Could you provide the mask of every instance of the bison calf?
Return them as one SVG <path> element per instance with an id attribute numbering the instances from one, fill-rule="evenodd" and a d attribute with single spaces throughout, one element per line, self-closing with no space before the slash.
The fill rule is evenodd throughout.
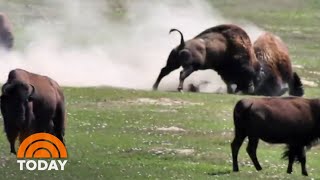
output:
<path id="1" fill-rule="evenodd" d="M 181 37 L 180 45 L 173 49 L 169 55 L 166 66 L 161 71 L 156 81 L 153 86 L 153 89 L 156 90 L 162 78 L 174 70 L 182 66 L 184 68 L 180 73 L 180 80 L 178 88 L 180 92 L 183 88 L 184 81 L 192 72 L 199 70 L 212 69 L 216 71 L 227 85 L 228 93 L 234 93 L 231 87 L 232 83 L 237 85 L 236 91 L 241 91 L 245 93 L 253 93 L 254 88 L 253 85 L 253 80 L 260 68 L 257 62 L 251 42 L 249 37 L 245 31 L 236 25 L 227 24 L 225 25 L 221 25 L 210 28 L 204 31 L 191 40 L 185 41 L 183 35 L 179 30 L 175 29 L 170 30 L 170 32 L 176 31 L 180 33 Z"/>
<path id="2" fill-rule="evenodd" d="M 262 168 L 259 163 L 256 154 L 259 138 L 268 143 L 275 143 L 286 144 L 289 150 L 283 154 L 288 158 L 289 162 L 288 164 L 287 173 L 291 173 L 294 161 L 297 160 L 301 163 L 302 174 L 307 176 L 305 147 L 311 148 L 312 144 L 320 138 L 320 115 L 318 111 L 320 108 L 320 99 L 306 99 L 298 97 L 287 97 L 285 98 L 278 98 L 244 99 L 239 101 L 234 108 L 234 116 L 235 136 L 233 141 L 231 144 L 233 164 L 233 171 L 239 171 L 237 158 L 239 150 L 245 138 L 248 137 L 249 141 L 247 147 L 247 151 L 256 169 L 261 170 Z"/>
<path id="3" fill-rule="evenodd" d="M 53 134 L 63 142 L 65 120 L 65 105 L 63 93 L 57 82 L 48 77 L 39 75 L 20 69 L 10 71 L 7 82 L 2 86 L 1 105 L 1 111 L 4 121 L 5 132 L 10 144 L 11 152 L 15 154 L 16 153 L 15 146 L 15 141 L 19 135 L 20 143 L 27 137 L 32 134 L 40 132 L 47 132 Z"/>

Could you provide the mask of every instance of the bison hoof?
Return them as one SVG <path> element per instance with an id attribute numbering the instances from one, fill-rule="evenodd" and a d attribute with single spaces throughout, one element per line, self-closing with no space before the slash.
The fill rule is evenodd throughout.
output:
<path id="1" fill-rule="evenodd" d="M 239 172 L 239 169 L 233 169 L 233 172 Z"/>
<path id="2" fill-rule="evenodd" d="M 249 87 L 248 92 L 248 94 L 254 94 L 254 87 Z"/>
<path id="3" fill-rule="evenodd" d="M 16 155 L 16 151 L 10 151 L 10 153 L 11 153 L 15 155 Z"/>
<path id="4" fill-rule="evenodd" d="M 152 88 L 155 92 L 158 88 L 156 86 L 153 86 Z"/>
<path id="5" fill-rule="evenodd" d="M 308 176 L 308 173 L 306 172 L 302 172 L 302 175 L 307 176 Z"/>
<path id="6" fill-rule="evenodd" d="M 184 92 L 183 89 L 178 89 L 179 92 L 182 93 Z"/>

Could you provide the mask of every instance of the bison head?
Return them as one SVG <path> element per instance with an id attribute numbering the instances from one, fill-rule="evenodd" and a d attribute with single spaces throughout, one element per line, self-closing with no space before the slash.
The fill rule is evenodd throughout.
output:
<path id="1" fill-rule="evenodd" d="M 28 106 L 29 108 L 28 103 L 33 100 L 35 89 L 33 85 L 24 83 L 22 82 L 17 81 L 13 82 L 4 84 L 2 88 L 1 103 L 1 112 L 6 122 L 14 122 L 18 125 L 22 125 L 19 123 L 24 123 L 26 119 L 27 114 L 25 114 L 29 112 Z"/>
<path id="2" fill-rule="evenodd" d="M 255 95 L 274 96 L 280 96 L 284 94 L 288 89 L 288 88 L 283 86 L 283 84 L 279 80 L 272 72 L 268 67 L 264 66 L 262 66 L 260 71 L 257 75 L 255 81 L 255 87 L 256 87 L 255 91 Z"/>

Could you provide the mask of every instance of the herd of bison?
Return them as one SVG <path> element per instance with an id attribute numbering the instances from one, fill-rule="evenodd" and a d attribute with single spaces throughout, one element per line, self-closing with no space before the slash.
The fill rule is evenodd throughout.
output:
<path id="1" fill-rule="evenodd" d="M 257 170 L 262 170 L 256 155 L 259 139 L 269 143 L 279 143 L 287 145 L 287 149 L 283 156 L 288 159 L 287 173 L 292 173 L 292 164 L 296 161 L 301 163 L 302 174 L 307 176 L 306 163 L 306 150 L 312 147 L 320 137 L 320 99 L 306 99 L 301 97 L 304 93 L 303 86 L 297 73 L 293 71 L 291 62 L 287 47 L 281 39 L 269 32 L 264 33 L 252 44 L 248 35 L 241 27 L 231 24 L 223 24 L 205 30 L 190 40 L 185 40 L 182 32 L 177 29 L 171 29 L 170 32 L 178 32 L 182 38 L 180 44 L 171 51 L 167 60 L 166 66 L 161 69 L 160 73 L 153 86 L 156 91 L 162 78 L 182 66 L 178 90 L 182 92 L 184 80 L 193 72 L 199 70 L 212 69 L 218 73 L 226 84 L 228 93 L 237 93 L 268 96 L 261 98 L 246 98 L 237 102 L 233 112 L 235 136 L 231 144 L 233 167 L 233 171 L 239 171 L 237 156 L 244 139 L 248 136 L 247 152 Z M 39 132 L 47 132 L 54 135 L 64 142 L 65 120 L 65 102 L 63 93 L 57 82 L 46 76 L 39 75 L 20 69 L 15 69 L 10 71 L 7 82 L 2 86 L 1 103 L 1 112 L 3 117 L 5 132 L 10 145 L 11 153 L 16 153 L 15 142 L 19 136 L 20 143 L 31 134 Z M 0 17 L 0 43 L 3 49 L 10 51 L 13 46 L 14 38 L 10 24 L 6 15 L 2 13 Z M 288 91 L 289 97 L 270 97 L 284 95 Z M 231 87 L 236 84 L 236 88 Z"/>

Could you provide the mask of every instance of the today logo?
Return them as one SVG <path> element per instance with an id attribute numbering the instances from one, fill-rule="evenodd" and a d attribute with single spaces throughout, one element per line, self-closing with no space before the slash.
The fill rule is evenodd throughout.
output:
<path id="1" fill-rule="evenodd" d="M 50 134 L 46 133 L 37 133 L 30 136 L 23 141 L 20 146 L 17 153 L 17 158 L 18 158 L 17 162 L 20 166 L 20 170 L 25 170 L 25 169 L 30 171 L 37 170 L 43 171 L 44 170 L 63 170 L 68 160 L 62 160 L 67 158 L 67 152 L 66 148 L 62 142 L 56 137 Z"/>

